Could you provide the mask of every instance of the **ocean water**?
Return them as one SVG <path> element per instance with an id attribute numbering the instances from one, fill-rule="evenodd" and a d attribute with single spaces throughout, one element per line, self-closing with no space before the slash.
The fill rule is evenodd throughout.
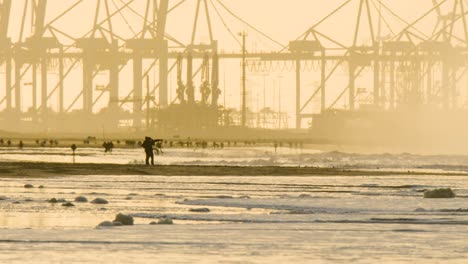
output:
<path id="1" fill-rule="evenodd" d="M 401 175 L 387 176 L 277 176 L 168 176 L 63 176 L 48 178 L 0 178 L 0 263 L 465 263 L 468 256 L 468 177 L 451 175 L 414 175 L 406 173 Z M 118 212 L 135 216 L 135 226 L 95 228 L 101 221 L 112 220 Z M 85 196 L 90 200 L 102 197 L 110 202 L 104 205 L 74 202 L 74 208 L 46 202 L 51 198 L 61 198 L 71 201 L 77 196 Z M 423 190 L 450 186 L 458 196 L 452 199 L 423 199 Z M 163 216 L 174 219 L 174 225 L 148 225 Z M 194 208 L 209 208 L 209 213 L 190 212 Z M 23 188 L 26 183 L 33 184 L 34 188 Z"/>

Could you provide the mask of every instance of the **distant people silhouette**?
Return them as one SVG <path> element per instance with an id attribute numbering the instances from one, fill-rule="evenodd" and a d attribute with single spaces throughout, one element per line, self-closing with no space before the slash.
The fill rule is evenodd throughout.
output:
<path id="1" fill-rule="evenodd" d="M 156 151 L 157 155 L 161 155 L 164 154 L 162 150 L 162 142 L 163 141 L 159 140 L 157 141 L 156 142 Z"/>
<path id="2" fill-rule="evenodd" d="M 114 146 L 113 142 L 111 141 L 107 142 L 104 142 L 102 146 L 104 147 L 105 151 L 105 153 L 110 152 L 112 152 L 112 150 Z"/>
<path id="3" fill-rule="evenodd" d="M 71 146 L 72 152 L 73 150 L 73 155 L 75 155 L 75 151 L 77 148 L 78 147 L 74 144 L 72 144 Z"/>
<path id="4" fill-rule="evenodd" d="M 151 160 L 151 165 L 154 165 L 154 156 L 153 149 L 154 141 L 153 139 L 149 137 L 145 137 L 145 139 L 143 143 L 141 145 L 145 150 L 146 157 L 145 160 L 146 165 L 150 165 L 149 160 L 150 158 Z"/>
<path id="5" fill-rule="evenodd" d="M 23 149 L 24 143 L 23 145 L 23 141 L 19 141 L 18 147 L 20 148 L 18 149 Z"/>
<path id="6" fill-rule="evenodd" d="M 77 147 L 74 143 L 73 145 L 72 143 L 71 148 L 73 152 L 72 157 L 73 155 L 73 163 L 75 163 L 75 152 L 77 148 Z"/>

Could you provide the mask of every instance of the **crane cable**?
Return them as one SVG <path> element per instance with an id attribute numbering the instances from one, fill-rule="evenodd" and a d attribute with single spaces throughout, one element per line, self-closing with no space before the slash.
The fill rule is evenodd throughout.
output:
<path id="1" fill-rule="evenodd" d="M 374 8 L 378 13 L 380 17 L 392 35 L 392 37 L 395 37 L 396 35 L 394 31 L 392 29 L 386 18 L 383 15 L 382 11 L 380 10 L 379 9 L 374 1 L 375 0 L 371 0 L 371 3 Z"/>
<path id="2" fill-rule="evenodd" d="M 238 43 L 239 46 L 242 47 L 242 43 L 240 41 L 236 36 L 231 30 L 228 26 L 224 19 L 222 17 L 215 5 L 214 6 L 213 0 L 210 0 L 210 2 L 213 7 L 215 11 L 215 12 L 219 18 L 226 29 L 237 43 Z"/>
<path id="3" fill-rule="evenodd" d="M 223 4 L 221 0 L 216 0 L 227 12 L 240 21 L 258 33 L 271 41 L 279 46 L 283 48 L 287 48 L 288 47 L 275 40 L 260 30 L 253 26 L 249 23 L 237 15 L 232 11 L 224 4 Z"/>
<path id="4" fill-rule="evenodd" d="M 137 34 L 133 28 L 132 28 L 130 24 L 126 18 L 122 13 L 122 9 L 121 11 L 120 9 L 119 14 L 122 18 L 132 33 L 135 35 Z M 114 0 L 112 0 L 112 2 L 114 6 L 118 11 L 119 9 L 117 5 Z"/>

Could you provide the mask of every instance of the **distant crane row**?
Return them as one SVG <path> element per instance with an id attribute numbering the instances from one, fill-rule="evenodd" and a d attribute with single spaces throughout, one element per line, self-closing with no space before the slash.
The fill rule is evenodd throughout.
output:
<path id="1" fill-rule="evenodd" d="M 245 33 L 241 53 L 220 53 L 211 24 L 210 8 L 216 7 L 215 3 L 229 12 L 243 23 L 247 23 L 234 13 L 220 0 L 192 0 L 196 3 L 195 18 L 190 43 L 182 43 L 167 32 L 167 16 L 174 10 L 181 7 L 187 0 L 174 3 L 168 0 L 128 0 L 117 6 L 115 0 L 77 0 L 64 11 L 46 22 L 46 12 L 52 0 L 0 0 L 0 61 L 4 67 L 4 97 L 0 98 L 1 118 L 13 126 L 19 122 L 35 122 L 47 127 L 54 127 L 54 117 L 57 122 L 73 118 L 67 115 L 81 99 L 80 118 L 92 120 L 96 104 L 104 94 L 109 94 L 106 121 L 116 127 L 121 119 L 132 119 L 132 127 L 141 127 L 144 122 L 144 109 L 154 108 L 155 115 L 174 104 L 183 105 L 203 105 L 209 111 L 218 112 L 222 111 L 218 101 L 221 94 L 219 87 L 219 60 L 232 59 L 243 60 L 241 120 L 238 125 L 244 126 L 248 124 L 246 96 L 246 68 L 251 64 L 273 61 L 293 61 L 295 68 L 295 106 L 296 128 L 301 128 L 304 119 L 311 119 L 315 114 L 310 107 L 315 97 L 319 96 L 321 113 L 337 108 L 342 99 L 347 96 L 346 110 L 356 111 L 363 107 L 378 111 L 423 105 L 439 108 L 453 108 L 464 107 L 459 95 L 460 81 L 466 77 L 468 52 L 468 29 L 466 21 L 466 3 L 462 0 L 433 1 L 433 7 L 413 22 L 407 22 L 396 14 L 383 0 L 347 0 L 278 52 L 252 53 L 245 46 Z M 319 29 L 322 24 L 346 7 L 354 4 L 357 8 L 356 23 L 351 44 L 344 44 Z M 83 36 L 75 37 L 54 25 L 82 4 L 95 5 L 94 26 Z M 141 18 L 140 31 L 130 38 L 122 38 L 112 20 L 119 15 L 125 19 L 124 10 L 132 10 Z M 308 98 L 303 97 L 301 69 L 308 60 L 321 65 L 317 70 L 319 84 Z M 24 6 L 18 42 L 12 41 L 8 31 L 12 14 L 12 5 L 20 3 Z M 128 95 L 122 96 L 119 81 L 122 70 L 131 61 L 133 86 Z M 210 39 L 208 43 L 196 43 L 196 36 L 202 10 L 205 15 Z M 429 35 L 417 29 L 417 24 L 434 13 L 439 18 L 434 23 L 433 31 Z M 341 88 L 331 84 L 339 67 L 346 65 L 348 73 L 345 85 Z M 171 103 L 168 95 L 170 71 L 176 71 L 177 81 L 176 99 Z M 67 77 L 77 68 L 81 64 L 82 80 L 81 84 L 66 85 Z M 25 112 L 22 105 L 25 84 L 31 86 L 32 108 Z M 145 96 L 143 84 L 149 73 L 156 68 L 158 72 L 157 84 L 148 88 Z M 385 12 L 406 25 L 397 32 L 392 32 Z M 104 86 L 94 86 L 96 74 L 106 72 L 109 82 Z M 64 99 L 67 89 L 81 90 L 69 106 Z M 52 84 L 48 74 L 52 62 L 56 63 L 58 81 Z M 356 86 L 356 80 L 365 75 L 371 91 Z M 364 105 L 357 105 L 357 97 L 363 93 L 368 93 L 370 100 Z M 131 7 L 135 1 L 145 4 L 144 14 L 140 14 Z M 48 108 L 49 101 L 54 95 L 58 99 L 57 112 Z M 24 37 L 25 27 L 27 19 L 32 21 L 31 35 Z M 381 36 L 382 25 L 386 25 L 393 34 L 385 38 Z M 360 44 L 364 30 L 371 40 L 366 45 Z M 194 79 L 200 75 L 199 96 L 196 96 Z M 132 104 L 132 112 L 128 113 L 122 110 L 124 104 Z M 257 32 L 271 41 L 275 40 L 249 24 Z M 31 77 L 31 83 L 21 83 L 28 73 Z M 443 15 L 443 7 L 452 11 Z M 72 42 L 65 44 L 61 42 L 64 38 Z M 221 119 L 220 114 L 214 114 L 214 119 Z M 198 67 L 194 67 L 193 60 L 198 60 Z M 195 114 L 188 109 L 186 115 Z M 367 30 L 362 27 L 363 23 L 368 25 Z M 378 28 L 373 27 L 378 20 Z M 163 119 L 155 122 L 161 124 Z"/>

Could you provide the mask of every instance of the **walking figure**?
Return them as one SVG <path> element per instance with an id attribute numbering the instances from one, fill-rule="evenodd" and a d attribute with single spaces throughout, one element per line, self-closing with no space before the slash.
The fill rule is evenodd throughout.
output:
<path id="1" fill-rule="evenodd" d="M 145 150 L 146 157 L 145 160 L 146 165 L 150 165 L 149 160 L 150 158 L 151 160 L 151 165 L 154 165 L 154 161 L 153 146 L 155 142 L 152 138 L 148 137 L 145 137 L 145 139 L 143 143 L 141 145 Z"/>

